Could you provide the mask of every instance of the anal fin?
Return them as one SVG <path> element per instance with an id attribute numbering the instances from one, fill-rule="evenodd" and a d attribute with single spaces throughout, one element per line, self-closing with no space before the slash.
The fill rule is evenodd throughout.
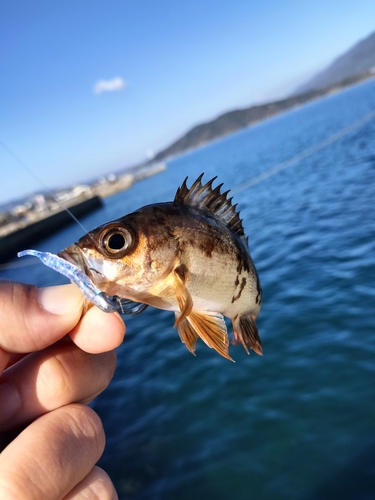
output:
<path id="1" fill-rule="evenodd" d="M 257 327 L 254 320 L 251 315 L 246 316 L 240 316 L 234 319 L 233 321 L 234 343 L 241 343 L 248 355 L 249 353 L 248 345 L 252 349 L 259 355 L 263 354 L 261 342 L 258 331 Z"/>

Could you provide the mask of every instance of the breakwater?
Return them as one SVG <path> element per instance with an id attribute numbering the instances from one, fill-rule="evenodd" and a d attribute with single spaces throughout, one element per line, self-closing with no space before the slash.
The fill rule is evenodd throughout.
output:
<path id="1" fill-rule="evenodd" d="M 31 246 L 36 242 L 44 238 L 49 236 L 63 227 L 74 222 L 69 213 L 65 210 L 61 210 L 26 226 L 5 236 L 0 239 L 0 264 L 16 257 L 18 251 L 22 250 L 27 246 Z M 69 211 L 76 217 L 80 217 L 102 206 L 102 200 L 99 196 L 95 196 L 69 207 Z"/>

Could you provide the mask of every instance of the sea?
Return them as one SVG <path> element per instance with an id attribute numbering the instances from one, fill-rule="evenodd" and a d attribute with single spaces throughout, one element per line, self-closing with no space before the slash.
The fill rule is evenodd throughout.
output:
<path id="1" fill-rule="evenodd" d="M 204 171 L 204 181 L 216 176 L 225 189 L 232 189 L 249 241 L 250 251 L 258 271 L 265 299 L 257 322 L 265 355 L 247 355 L 241 346 L 230 346 L 233 364 L 199 341 L 195 358 L 182 344 L 174 327 L 174 314 L 150 307 L 138 317 L 125 317 L 127 332 L 123 344 L 119 347 L 117 369 L 110 386 L 91 404 L 103 421 L 108 443 L 99 464 L 111 476 L 121 500 L 250 500 L 366 500 L 375 498 L 375 80 L 371 80 L 289 111 L 168 161 L 166 171 L 135 184 L 128 190 L 105 199 L 103 207 L 80 220 L 88 229 L 126 214 L 146 204 L 172 200 L 177 188 L 188 175 L 188 185 Z M 29 267 L 2 269 L 1 277 L 45 286 L 66 283 L 66 279 L 38 263 Z M 74 224 L 36 244 L 38 250 L 57 252 L 82 236 L 82 230 Z"/>

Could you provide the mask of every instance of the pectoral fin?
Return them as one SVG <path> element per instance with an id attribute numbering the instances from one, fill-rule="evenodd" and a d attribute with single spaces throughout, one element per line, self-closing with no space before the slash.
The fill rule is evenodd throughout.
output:
<path id="1" fill-rule="evenodd" d="M 240 316 L 236 317 L 233 321 L 234 343 L 236 344 L 241 343 L 248 354 L 250 354 L 247 345 L 248 345 L 259 355 L 263 355 L 262 349 L 261 342 L 255 322 L 251 315 L 246 316 Z"/>

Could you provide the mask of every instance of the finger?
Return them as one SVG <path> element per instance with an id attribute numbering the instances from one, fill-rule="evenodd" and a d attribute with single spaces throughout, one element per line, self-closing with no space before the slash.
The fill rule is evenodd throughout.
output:
<path id="1" fill-rule="evenodd" d="M 113 351 L 101 354 L 89 354 L 83 351 L 71 342 L 61 342 L 41 351 L 28 355 L 3 373 L 0 385 L 0 431 L 5 431 L 18 427 L 22 424 L 29 422 L 47 412 L 68 404 L 74 402 L 88 403 L 108 386 L 115 370 L 116 356 Z"/>
<path id="2" fill-rule="evenodd" d="M 11 354 L 4 350 L 0 347 L 0 375 L 4 369 L 9 365 Z"/>
<path id="3" fill-rule="evenodd" d="M 119 346 L 123 341 L 125 333 L 125 324 L 118 313 L 113 313 L 109 314 L 102 311 L 96 307 L 92 307 L 87 312 L 79 323 L 73 329 L 70 333 L 72 340 L 83 350 L 90 353 L 97 353 L 112 350 Z"/>
<path id="4" fill-rule="evenodd" d="M 113 484 L 106 472 L 98 467 L 94 467 L 92 471 L 63 499 L 66 500 L 117 500 L 118 497 Z"/>
<path id="5" fill-rule="evenodd" d="M 66 335 L 78 322 L 82 314 L 83 296 L 79 289 L 74 285 L 68 285 L 38 289 L 35 286 L 0 280 L 0 345 L 3 351 L 23 353 L 42 349 Z M 4 356 L 0 356 L 0 364 L 4 364 Z"/>
<path id="6" fill-rule="evenodd" d="M 0 455 L 0 498 L 23 500 L 59 500 L 64 497 L 79 483 L 88 475 L 103 452 L 105 441 L 104 433 L 100 419 L 89 407 L 81 405 L 69 405 L 42 416 L 25 429 Z"/>

